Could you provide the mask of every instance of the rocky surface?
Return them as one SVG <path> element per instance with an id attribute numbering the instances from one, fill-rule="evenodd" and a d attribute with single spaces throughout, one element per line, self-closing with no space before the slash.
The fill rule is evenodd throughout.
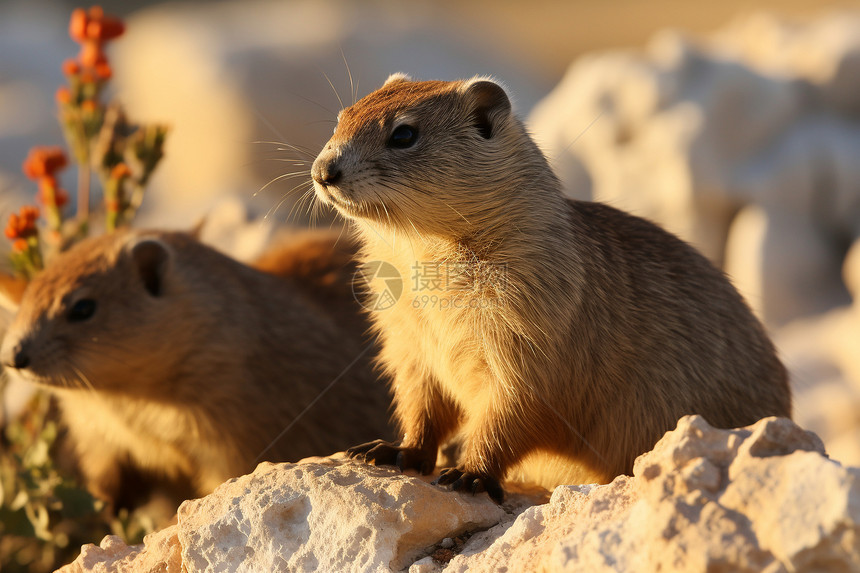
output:
<path id="1" fill-rule="evenodd" d="M 120 571 L 127 567 L 148 571 L 159 553 L 168 568 L 181 564 L 185 571 L 347 571 L 402 570 L 444 538 L 496 525 L 507 513 L 486 496 L 454 495 L 419 478 L 403 475 L 395 470 L 351 463 L 336 459 L 314 460 L 298 464 L 261 464 L 253 474 L 227 482 L 203 499 L 185 501 L 178 511 L 178 524 L 147 537 L 143 546 L 126 547 L 115 537 L 106 537 L 99 548 L 87 546 L 79 559 L 63 571 Z"/>
<path id="2" fill-rule="evenodd" d="M 860 241 L 849 250 L 843 269 L 843 279 L 855 298 L 852 305 L 832 310 L 819 316 L 797 320 L 779 331 L 775 339 L 792 374 L 796 419 L 801 424 L 816 431 L 824 439 L 831 456 L 849 465 L 860 465 L 860 258 Z"/>
<path id="3" fill-rule="evenodd" d="M 844 13 L 801 24 L 785 22 L 769 15 L 743 19 L 707 39 L 693 40 L 670 30 L 655 36 L 644 51 L 597 53 L 575 60 L 558 86 L 533 111 L 529 122 L 573 196 L 601 200 L 654 219 L 691 242 L 724 266 L 762 317 L 773 326 L 844 304 L 849 300 L 839 275 L 846 246 L 860 235 L 860 167 L 855 159 L 860 153 L 859 107 L 854 96 L 860 87 L 860 13 Z"/>
<path id="4" fill-rule="evenodd" d="M 820 440 L 785 419 L 766 419 L 747 429 L 717 430 L 708 426 L 701 417 L 687 417 L 650 452 L 637 459 L 633 477 L 624 476 L 605 486 L 563 486 L 556 489 L 549 504 L 530 508 L 486 548 L 466 546 L 462 555 L 451 561 L 445 571 L 494 571 L 504 564 L 512 570 L 583 571 L 809 571 L 840 566 L 846 569 L 860 567 L 860 557 L 853 543 L 860 530 L 860 482 L 860 469 L 847 469 L 825 458 Z"/>
<path id="5" fill-rule="evenodd" d="M 146 538 L 144 544 L 128 547 L 118 536 L 106 536 L 99 545 L 83 545 L 80 556 L 70 565 L 63 567 L 60 571 L 71 573 L 89 571 L 102 573 L 115 572 L 154 573 L 183 573 L 181 551 L 175 527 L 169 527 L 161 531 L 150 534 Z"/>
<path id="6" fill-rule="evenodd" d="M 86 546 L 78 561 L 60 570 L 65 573 L 88 571 L 296 571 L 409 571 L 413 573 L 480 571 L 768 571 L 847 571 L 860 569 L 860 468 L 847 468 L 827 458 L 820 439 L 786 419 L 767 418 L 748 428 L 729 430 L 713 429 L 699 416 L 688 416 L 634 464 L 634 476 L 621 476 L 608 485 L 559 486 L 547 504 L 528 507 L 524 496 L 511 496 L 502 508 L 485 496 L 449 493 L 422 480 L 386 469 L 337 460 L 294 464 L 261 464 L 253 474 L 229 481 L 207 497 L 182 504 L 176 525 L 148 537 L 143 546 L 126 547 L 114 537 L 105 538 L 100 547 Z"/>

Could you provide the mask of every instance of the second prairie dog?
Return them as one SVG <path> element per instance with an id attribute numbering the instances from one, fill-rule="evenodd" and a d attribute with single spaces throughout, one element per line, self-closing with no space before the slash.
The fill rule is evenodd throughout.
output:
<path id="1" fill-rule="evenodd" d="M 698 413 L 718 427 L 746 426 L 765 416 L 791 416 L 791 401 L 786 372 L 764 330 L 724 275 L 691 247 L 654 224 L 602 204 L 568 200 L 546 160 L 513 113 L 508 96 L 500 86 L 489 80 L 415 82 L 396 74 L 380 89 L 340 112 L 335 133 L 314 162 L 312 171 L 317 197 L 351 221 L 363 243 L 363 260 L 391 262 L 407 285 L 421 264 L 445 270 L 447 289 L 427 301 L 408 288 L 391 308 L 377 310 L 373 317 L 382 342 L 381 361 L 393 378 L 394 408 L 402 432 L 399 443 L 374 442 L 352 449 L 353 454 L 374 462 L 432 471 L 438 445 L 456 434 L 463 443 L 459 466 L 443 471 L 438 482 L 471 491 L 487 490 L 499 500 L 501 478 L 524 480 L 550 488 L 563 483 L 604 482 L 631 470 L 634 458 L 648 449 L 685 414 Z M 385 280 L 374 280 L 370 286 L 377 295 L 388 287 Z"/>
<path id="2" fill-rule="evenodd" d="M 294 461 L 311 455 L 327 455 L 351 445 L 359 435 L 370 439 L 387 428 L 387 389 L 372 372 L 361 319 L 350 288 L 353 272 L 350 244 L 331 233 L 307 232 L 282 245 L 259 262 L 270 274 L 245 266 L 179 232 L 120 231 L 82 242 L 55 259 L 27 288 L 0 352 L 4 366 L 26 380 L 48 386 L 58 398 L 82 474 L 90 490 L 102 498 L 114 502 L 120 492 L 120 476 L 125 466 L 182 482 L 189 479 L 192 493 L 202 496 L 227 479 L 252 471 L 258 461 Z M 278 435 L 298 418 L 288 432 Z"/>

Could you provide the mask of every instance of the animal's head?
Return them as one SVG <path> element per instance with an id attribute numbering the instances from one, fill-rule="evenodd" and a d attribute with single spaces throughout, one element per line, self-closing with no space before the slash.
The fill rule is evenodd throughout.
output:
<path id="1" fill-rule="evenodd" d="M 170 320 L 170 309 L 163 299 L 169 286 L 172 260 L 171 247 L 156 237 L 118 232 L 81 242 L 57 257 L 19 295 L 7 296 L 7 303 L 18 301 L 17 309 L 0 348 L 0 362 L 6 369 L 28 381 L 56 387 L 109 389 L 121 387 L 135 370 L 159 358 L 155 356 L 143 356 L 140 349 L 158 347 L 158 325 Z"/>
<path id="2" fill-rule="evenodd" d="M 500 210 L 511 204 L 524 167 L 523 160 L 536 152 L 512 112 L 511 103 L 504 89 L 495 82 L 481 78 L 462 81 L 412 81 L 404 75 L 397 74 L 390 77 L 382 87 L 341 112 L 333 135 L 313 164 L 312 171 L 317 197 L 349 218 L 370 220 L 380 224 L 419 232 L 462 235 L 482 226 Z"/>

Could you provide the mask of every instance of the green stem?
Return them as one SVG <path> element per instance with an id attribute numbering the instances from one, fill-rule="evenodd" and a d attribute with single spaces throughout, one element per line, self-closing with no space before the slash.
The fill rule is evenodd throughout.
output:
<path id="1" fill-rule="evenodd" d="M 79 163 L 78 172 L 77 207 L 77 218 L 80 231 L 85 237 L 88 233 L 89 202 L 91 179 L 91 169 L 89 163 L 89 157 L 85 160 Z"/>

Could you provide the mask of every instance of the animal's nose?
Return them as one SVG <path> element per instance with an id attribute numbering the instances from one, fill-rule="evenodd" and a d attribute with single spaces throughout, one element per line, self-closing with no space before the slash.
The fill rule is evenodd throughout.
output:
<path id="1" fill-rule="evenodd" d="M 19 346 L 16 350 L 14 356 L 13 363 L 13 367 L 17 369 L 26 369 L 30 364 L 30 359 L 29 354 L 24 348 Z"/>
<path id="2" fill-rule="evenodd" d="M 0 356 L 0 362 L 4 366 L 16 369 L 26 369 L 30 364 L 30 359 L 28 350 L 21 342 L 19 344 L 13 347 L 3 349 L 2 356 Z"/>
<path id="3" fill-rule="evenodd" d="M 336 160 L 324 157 L 319 157 L 314 162 L 312 169 L 312 178 L 318 183 L 325 186 L 336 184 L 342 177 L 342 172 Z"/>

